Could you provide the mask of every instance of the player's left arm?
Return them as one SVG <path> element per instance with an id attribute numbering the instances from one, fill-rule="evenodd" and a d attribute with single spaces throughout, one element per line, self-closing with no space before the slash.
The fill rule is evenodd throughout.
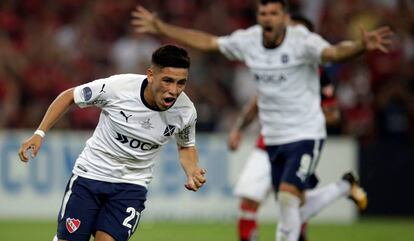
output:
<path id="1" fill-rule="evenodd" d="M 203 186 L 206 181 L 205 175 L 206 171 L 198 166 L 198 153 L 196 147 L 192 146 L 186 147 L 178 145 L 178 149 L 180 162 L 183 169 L 186 174 L 187 178 L 187 182 L 184 186 L 189 190 L 196 191 Z"/>
<path id="2" fill-rule="evenodd" d="M 353 58 L 360 55 L 366 51 L 380 50 L 385 53 L 389 53 L 389 48 L 392 43 L 391 39 L 394 34 L 392 30 L 387 26 L 385 26 L 372 31 L 367 31 L 361 27 L 360 29 L 361 33 L 361 39 L 353 41 L 349 40 L 340 42 L 338 44 L 327 47 L 323 50 L 321 54 L 322 62 L 338 62 Z"/>

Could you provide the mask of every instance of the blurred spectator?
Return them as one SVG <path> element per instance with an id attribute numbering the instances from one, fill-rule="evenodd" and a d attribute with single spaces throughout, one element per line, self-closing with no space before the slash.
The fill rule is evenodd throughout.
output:
<path id="1" fill-rule="evenodd" d="M 132 35 L 130 29 L 130 12 L 139 3 L 154 10 L 169 22 L 214 33 L 218 35 L 255 24 L 255 2 L 250 0 L 191 0 L 125 0 L 121 1 L 103 0 L 26 0 L 22 1 L 4 0 L 0 2 L 0 106 L 2 111 L 0 126 L 7 128 L 33 128 L 49 103 L 62 90 L 96 79 L 122 72 L 143 72 L 148 66 L 149 53 L 166 40 L 151 37 Z M 311 0 L 290 0 L 291 7 L 296 11 L 301 11 L 313 20 L 317 31 L 333 44 L 341 40 L 359 37 L 358 25 L 368 29 L 389 23 L 395 31 L 397 36 L 391 54 L 374 53 L 361 57 L 361 61 L 357 61 L 329 66 L 326 71 L 337 79 L 336 88 L 342 115 L 340 133 L 354 136 L 367 141 L 377 137 L 401 137 L 410 139 L 414 137 L 413 125 L 414 57 L 414 3 L 410 0 Z M 198 110 L 198 127 L 200 131 L 218 131 L 227 129 L 237 111 L 255 90 L 244 68 L 229 62 L 215 54 L 205 54 L 190 50 L 192 68 L 186 92 L 193 99 Z M 85 110 L 75 109 L 56 127 L 86 129 L 95 127 L 99 114 L 98 110 Z"/>
<path id="2" fill-rule="evenodd" d="M 151 55 L 154 50 L 158 48 L 159 44 L 158 42 L 150 37 L 140 35 L 138 36 L 133 36 L 131 32 L 129 34 L 121 37 L 116 40 L 112 46 L 111 55 L 112 60 L 115 65 L 117 73 L 145 73 L 146 70 L 150 63 Z"/>
<path id="3" fill-rule="evenodd" d="M 413 97 L 406 85 L 391 78 L 387 83 L 382 86 L 377 96 L 377 119 L 376 117 L 379 137 L 386 140 L 396 142 L 408 142 L 413 136 L 414 106 Z"/>

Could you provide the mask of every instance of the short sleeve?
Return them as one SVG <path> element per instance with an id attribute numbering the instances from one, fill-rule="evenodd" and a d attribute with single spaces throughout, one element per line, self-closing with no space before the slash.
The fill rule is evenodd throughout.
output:
<path id="1" fill-rule="evenodd" d="M 305 39 L 304 46 L 303 51 L 304 49 L 304 57 L 310 61 L 310 62 L 314 62 L 321 63 L 322 61 L 321 59 L 322 51 L 326 48 L 330 46 L 329 42 L 328 42 L 319 35 L 314 33 L 309 33 L 309 34 Z"/>
<path id="2" fill-rule="evenodd" d="M 197 114 L 195 110 L 195 108 L 193 108 L 193 112 L 190 119 L 189 123 L 184 128 L 180 130 L 175 134 L 175 138 L 178 145 L 184 147 L 195 146 L 195 131 L 197 118 Z"/>
<path id="3" fill-rule="evenodd" d="M 222 36 L 218 38 L 218 46 L 221 53 L 231 60 L 236 60 L 243 61 L 245 57 L 244 56 L 243 42 L 245 38 L 244 30 L 238 30 L 227 36 Z"/>
<path id="4" fill-rule="evenodd" d="M 101 108 L 108 104 L 111 95 L 113 91 L 111 89 L 111 82 L 114 80 L 110 78 L 100 79 L 75 87 L 74 92 L 74 101 L 79 107 L 83 108 L 92 106 L 96 106 Z"/>

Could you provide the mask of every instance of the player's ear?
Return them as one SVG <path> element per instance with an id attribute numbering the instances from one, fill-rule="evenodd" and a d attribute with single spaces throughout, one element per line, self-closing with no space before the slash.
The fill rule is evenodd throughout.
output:
<path id="1" fill-rule="evenodd" d="M 154 71 L 152 67 L 151 67 L 147 69 L 146 74 L 147 72 L 147 76 L 148 82 L 152 83 L 151 82 L 153 81 L 154 75 Z"/>
<path id="2" fill-rule="evenodd" d="M 283 12 L 284 14 L 284 21 L 286 25 L 292 24 L 290 23 L 292 22 L 290 16 L 287 12 Z"/>

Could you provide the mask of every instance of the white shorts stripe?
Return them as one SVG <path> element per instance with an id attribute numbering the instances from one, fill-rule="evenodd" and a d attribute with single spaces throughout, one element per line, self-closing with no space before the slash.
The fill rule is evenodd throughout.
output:
<path id="1" fill-rule="evenodd" d="M 75 175 L 74 174 L 70 180 L 68 190 L 65 194 L 62 203 L 61 214 L 61 218 L 63 218 L 65 213 L 66 207 L 67 204 L 72 193 L 72 187 L 74 182 L 77 178 L 79 176 Z"/>
<path id="2" fill-rule="evenodd" d="M 313 157 L 311 162 L 311 166 L 308 174 L 310 175 L 314 173 L 317 165 L 320 153 L 320 150 L 321 140 L 317 139 L 319 140 L 315 140 L 315 142 L 313 152 Z"/>

